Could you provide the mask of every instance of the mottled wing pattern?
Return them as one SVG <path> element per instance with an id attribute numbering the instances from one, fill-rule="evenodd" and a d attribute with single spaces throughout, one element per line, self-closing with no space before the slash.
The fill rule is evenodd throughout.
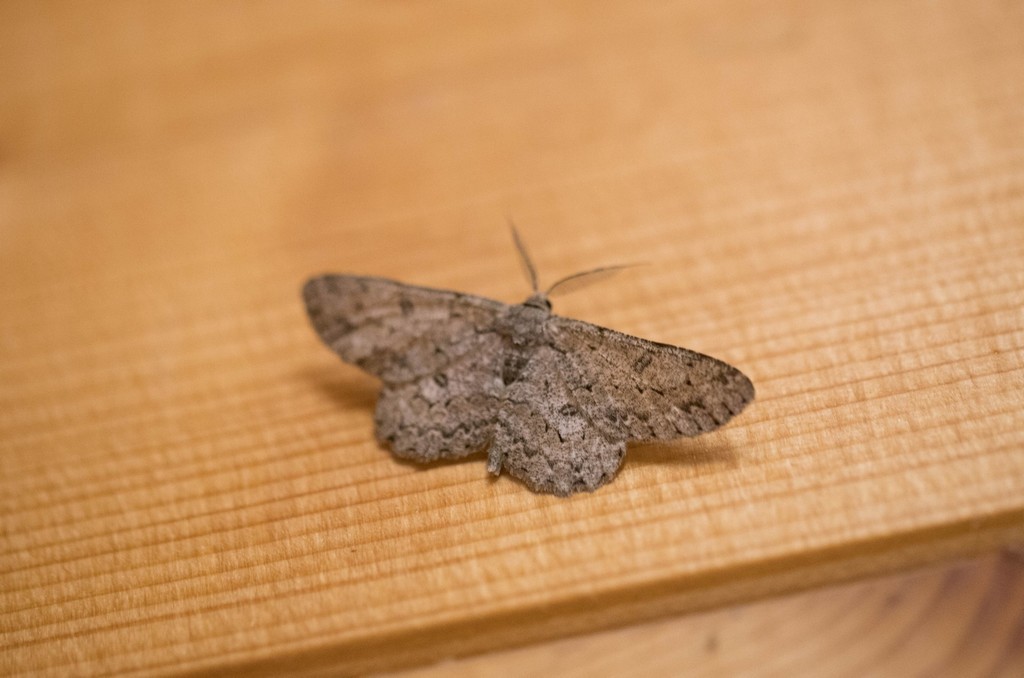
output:
<path id="1" fill-rule="evenodd" d="M 455 292 L 407 285 L 382 278 L 338 275 L 325 275 L 309 280 L 304 287 L 303 295 L 312 324 L 324 342 L 345 360 L 378 377 L 386 383 L 407 383 L 417 378 L 430 375 L 475 347 L 475 336 L 488 330 L 506 305 L 496 301 Z"/>
<path id="2" fill-rule="evenodd" d="M 577 378 L 593 387 L 597 405 L 590 413 L 596 427 L 617 429 L 629 440 L 661 440 L 697 435 L 717 428 L 739 413 L 754 397 L 754 387 L 750 380 L 737 369 L 717 359 L 682 348 L 653 342 L 573 319 L 552 316 L 546 327 L 553 349 L 563 352 Z"/>
<path id="3" fill-rule="evenodd" d="M 324 342 L 345 360 L 380 378 L 384 382 L 375 413 L 377 439 L 390 445 L 397 455 L 421 461 L 458 457 L 482 449 L 492 437 L 501 389 L 500 366 L 493 358 L 501 353 L 501 339 L 489 330 L 506 305 L 488 299 L 441 290 L 411 286 L 380 278 L 334 275 L 311 278 L 302 291 L 312 324 Z"/>
<path id="4" fill-rule="evenodd" d="M 502 467 L 534 490 L 564 496 L 578 491 L 595 489 L 612 478 L 620 465 L 626 449 L 626 437 L 622 431 L 603 424 L 600 417 L 603 395 L 587 381 L 579 378 L 578 368 L 571 362 L 571 356 L 544 344 L 536 348 L 517 380 L 507 387 L 498 419 L 494 440 L 489 457 L 489 469 L 496 474 Z"/>
<path id="5" fill-rule="evenodd" d="M 644 340 L 583 322 L 556 316 L 533 319 L 500 302 L 458 293 L 411 286 L 379 278 L 327 275 L 309 280 L 303 291 L 311 321 L 324 342 L 346 360 L 379 377 L 385 383 L 376 408 L 377 437 L 400 456 L 422 461 L 462 456 L 490 446 L 489 469 L 495 473 L 504 468 L 537 491 L 564 495 L 596 488 L 610 480 L 622 462 L 627 440 L 654 440 L 696 435 L 719 427 L 742 410 L 754 397 L 754 386 L 741 372 L 719 360 L 685 349 Z"/>
<path id="6" fill-rule="evenodd" d="M 484 449 L 493 438 L 495 423 L 501 403 L 501 381 L 495 377 L 492 363 L 467 358 L 448 366 L 442 371 L 406 384 L 385 385 L 380 394 L 375 411 L 376 434 L 379 441 L 387 445 L 399 456 L 423 462 L 446 458 L 458 458 Z"/>

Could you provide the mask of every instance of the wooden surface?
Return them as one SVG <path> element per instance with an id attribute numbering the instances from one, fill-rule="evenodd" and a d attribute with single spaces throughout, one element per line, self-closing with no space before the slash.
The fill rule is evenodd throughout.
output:
<path id="1" fill-rule="evenodd" d="M 600 629 L 976 554 L 1024 540 L 1024 41 L 1024 5 L 1005 2 L 834 2 L 772 3 L 330 3 L 0 3 L 0 504 L 3 514 L 0 673 L 25 675 L 162 674 L 243 670 L 256 675 L 377 671 Z M 726 429 L 688 442 L 632 448 L 617 481 L 596 493 L 567 500 L 532 494 L 507 476 L 491 481 L 480 458 L 426 469 L 397 462 L 372 439 L 373 380 L 334 359 L 309 330 L 297 293 L 305 276 L 326 270 L 381 275 L 519 302 L 528 293 L 504 223 L 516 219 L 545 281 L 600 264 L 641 261 L 649 264 L 555 302 L 557 312 L 725 358 L 753 378 L 758 400 Z"/>
<path id="2" fill-rule="evenodd" d="M 1024 557 L 1009 551 L 999 556 L 831 587 L 774 599 L 538 644 L 525 648 L 500 651 L 387 674 L 388 678 L 471 678 L 510 675 L 527 678 L 643 675 L 648 678 L 687 676 L 828 676 L 838 678 L 858 678 L 864 676 L 934 676 L 1019 678 L 1024 668 Z"/>

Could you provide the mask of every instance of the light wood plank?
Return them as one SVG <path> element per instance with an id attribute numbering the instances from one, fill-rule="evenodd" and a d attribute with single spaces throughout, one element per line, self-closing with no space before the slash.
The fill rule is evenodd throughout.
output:
<path id="1" fill-rule="evenodd" d="M 922 675 L 965 678 L 998 676 L 1015 677 L 1024 673 L 1024 644 L 1019 643 L 1024 623 L 1024 560 L 1009 551 L 1004 555 L 870 580 L 621 629 L 462 659 L 445 661 L 430 666 L 387 674 L 390 678 L 479 677 L 498 675 L 584 677 L 588 676 L 643 675 L 652 678 L 680 676 L 820 676 L 823 671 L 834 677 Z"/>
<path id="2" fill-rule="evenodd" d="M 0 568 L 0 671 L 6 674 L 165 674 L 192 671 L 375 671 L 598 629 L 985 552 L 1021 540 L 1024 532 L 1024 137 L 1022 7 L 994 1 L 889 3 L 491 3 L 464 5 L 6 3 L 0 6 Z M 596 493 L 567 500 L 533 495 L 509 478 L 488 479 L 481 459 L 425 469 L 398 463 L 372 440 L 373 380 L 334 360 L 309 330 L 297 294 L 304 277 L 325 270 L 372 274 L 518 301 L 527 293 L 504 223 L 514 215 L 546 280 L 600 264 L 647 261 L 603 287 L 556 300 L 558 312 L 724 358 L 754 378 L 758 401 L 725 430 L 679 444 L 635 447 L 616 482 Z"/>

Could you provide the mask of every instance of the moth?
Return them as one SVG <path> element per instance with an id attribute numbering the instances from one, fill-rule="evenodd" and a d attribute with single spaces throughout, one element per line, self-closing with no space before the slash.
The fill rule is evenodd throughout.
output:
<path id="1" fill-rule="evenodd" d="M 380 379 L 383 384 L 375 409 L 376 437 L 398 456 L 419 462 L 459 458 L 487 449 L 487 469 L 496 476 L 504 469 L 533 490 L 563 496 L 600 487 L 614 477 L 622 462 L 628 441 L 661 441 L 713 431 L 741 412 L 756 394 L 752 382 L 742 372 L 720 360 L 683 348 L 650 341 L 552 313 L 550 294 L 621 267 L 601 268 L 568 276 L 540 292 L 535 269 L 515 229 L 512 235 L 534 292 L 522 304 L 514 305 L 458 292 L 409 285 L 383 278 L 328 274 L 310 278 L 302 292 L 311 323 L 323 342 L 346 361 Z"/>

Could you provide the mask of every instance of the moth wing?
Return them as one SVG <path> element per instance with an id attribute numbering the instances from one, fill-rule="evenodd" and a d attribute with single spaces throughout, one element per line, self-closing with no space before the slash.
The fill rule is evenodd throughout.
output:
<path id="1" fill-rule="evenodd" d="M 620 430 L 630 440 L 663 440 L 686 436 L 694 436 L 716 429 L 741 412 L 756 395 L 752 382 L 739 370 L 717 359 L 686 349 L 643 339 L 581 321 L 552 315 L 547 327 L 552 346 L 565 355 L 577 379 L 588 384 L 598 396 L 593 399 L 601 405 L 590 415 L 600 427 Z"/>
<path id="2" fill-rule="evenodd" d="M 321 339 L 345 361 L 354 364 L 389 384 L 406 383 L 435 373 L 467 352 L 477 350 L 476 337 L 487 330 L 506 305 L 496 301 L 455 292 L 408 285 L 382 278 L 338 275 L 325 275 L 309 279 L 303 289 L 303 296 L 311 323 Z"/>
<path id="3" fill-rule="evenodd" d="M 375 413 L 377 438 L 400 456 L 424 462 L 442 458 L 461 457 L 483 448 L 491 440 L 501 384 L 500 338 L 488 330 L 505 305 L 500 302 L 454 292 L 413 286 L 378 278 L 326 274 L 309 280 L 302 291 L 311 322 L 322 340 L 343 359 L 380 378 L 384 382 Z"/>
<path id="4" fill-rule="evenodd" d="M 610 480 L 618 469 L 625 454 L 626 436 L 614 427 L 604 426 L 598 417 L 602 411 L 601 394 L 582 383 L 570 356 L 547 345 L 539 345 L 516 380 L 504 391 L 489 458 L 489 470 L 496 473 L 503 468 L 536 491 L 564 496 L 580 491 L 592 491 Z"/>

